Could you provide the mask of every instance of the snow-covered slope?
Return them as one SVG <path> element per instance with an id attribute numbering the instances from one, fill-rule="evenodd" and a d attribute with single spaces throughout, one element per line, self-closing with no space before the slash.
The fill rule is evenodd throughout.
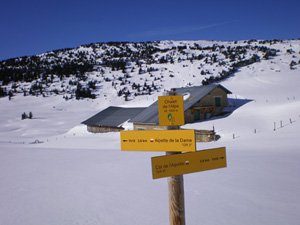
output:
<path id="1" fill-rule="evenodd" d="M 17 95 L 10 100 L 6 98 L 0 98 L 1 125 L 0 134 L 0 224 L 13 225 L 25 225 L 40 224 L 53 225 L 93 224 L 113 225 L 118 224 L 133 225 L 168 224 L 168 196 L 166 179 L 152 180 L 150 158 L 165 153 L 129 152 L 120 152 L 119 133 L 89 134 L 80 122 L 109 105 L 145 106 L 154 102 L 159 93 L 137 97 L 128 102 L 123 98 L 102 98 L 64 101 L 60 96 L 38 97 Z M 215 129 L 221 136 L 220 140 L 210 143 L 197 143 L 198 150 L 222 146 L 227 148 L 227 168 L 185 175 L 185 189 L 186 223 L 193 225 L 201 224 L 262 225 L 298 225 L 300 220 L 300 182 L 299 178 L 300 142 L 300 80 L 299 65 L 290 68 L 290 60 L 299 61 L 300 41 L 288 41 L 283 45 L 279 43 L 271 47 L 280 49 L 276 57 L 258 62 L 241 68 L 231 77 L 221 83 L 233 93 L 230 100 L 232 109 L 241 103 L 246 103 L 235 110 L 229 116 L 195 124 L 186 124 L 185 127 L 200 129 Z M 180 65 L 170 64 L 166 67 L 177 75 L 173 78 L 179 82 L 165 84 L 166 88 L 178 86 L 181 79 L 189 82 L 191 78 Z M 21 120 L 21 113 L 33 112 L 33 119 Z M 294 53 L 290 53 L 289 49 L 293 49 Z"/>
<path id="2" fill-rule="evenodd" d="M 136 98 L 142 99 L 146 95 L 156 95 L 174 86 L 181 87 L 204 84 L 223 80 L 233 75 L 245 66 L 254 65 L 259 62 L 275 59 L 282 55 L 286 55 L 285 59 L 292 69 L 297 69 L 299 65 L 299 40 L 282 41 L 278 40 L 263 41 L 255 40 L 248 41 L 223 42 L 211 41 L 167 41 L 140 43 L 99 43 L 81 46 L 77 48 L 58 50 L 35 56 L 11 59 L 0 62 L 0 95 L 25 95 L 41 96 L 61 95 L 64 99 L 99 98 L 110 100 L 119 99 L 129 101 Z M 274 71 L 278 71 L 275 65 Z"/>

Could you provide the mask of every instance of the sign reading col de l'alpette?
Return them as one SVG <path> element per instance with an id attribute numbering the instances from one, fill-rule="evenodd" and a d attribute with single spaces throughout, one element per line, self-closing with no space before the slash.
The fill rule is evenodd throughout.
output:
<path id="1" fill-rule="evenodd" d="M 154 179 L 173 176 L 191 173 L 214 169 L 223 168 L 227 166 L 226 159 L 226 150 L 225 146 L 220 148 L 210 149 L 198 151 L 190 153 L 161 156 L 156 157 L 152 157 L 152 174 Z"/>

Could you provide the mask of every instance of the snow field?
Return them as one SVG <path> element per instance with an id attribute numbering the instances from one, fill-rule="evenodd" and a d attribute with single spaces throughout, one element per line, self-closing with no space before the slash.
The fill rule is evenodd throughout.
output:
<path id="1" fill-rule="evenodd" d="M 119 100 L 101 98 L 96 100 L 64 101 L 61 96 L 42 98 L 16 96 L 10 101 L 6 98 L 0 98 L 1 123 L 0 132 L 0 224 L 9 225 L 76 225 L 80 224 L 91 225 L 101 224 L 106 225 L 141 225 L 168 224 L 168 204 L 167 179 L 151 180 L 151 158 L 165 153 L 129 152 L 120 152 L 119 133 L 90 134 L 80 122 L 111 104 L 126 104 Z M 299 177 L 300 143 L 299 139 L 300 129 L 300 94 L 299 89 L 300 81 L 299 70 L 290 70 L 288 64 L 290 56 L 283 54 L 273 62 L 264 61 L 242 69 L 235 76 L 221 83 L 233 93 L 231 99 L 232 109 L 243 100 L 251 100 L 233 111 L 229 116 L 199 123 L 185 125 L 186 128 L 205 129 L 215 128 L 221 139 L 211 143 L 197 143 L 197 150 L 226 146 L 227 152 L 227 168 L 184 175 L 185 191 L 186 224 L 195 225 L 201 224 L 212 225 L 281 225 L 285 224 L 298 225 L 300 220 L 300 181 Z M 152 103 L 154 96 L 145 97 L 133 100 L 130 105 L 146 106 Z M 34 120 L 21 120 L 21 113 L 33 111 Z M 274 121 L 277 125 L 274 132 Z M 188 80 L 182 73 L 182 78 Z"/>

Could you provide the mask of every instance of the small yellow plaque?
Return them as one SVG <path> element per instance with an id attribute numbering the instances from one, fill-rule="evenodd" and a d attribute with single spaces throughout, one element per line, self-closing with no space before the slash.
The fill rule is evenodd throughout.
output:
<path id="1" fill-rule="evenodd" d="M 183 96 L 159 96 L 158 99 L 158 105 L 159 121 L 159 125 L 162 126 L 176 126 L 183 125 L 184 123 L 184 103 Z"/>

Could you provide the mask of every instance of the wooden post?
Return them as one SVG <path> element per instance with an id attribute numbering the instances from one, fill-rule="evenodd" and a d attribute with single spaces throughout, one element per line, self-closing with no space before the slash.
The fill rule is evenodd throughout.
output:
<path id="1" fill-rule="evenodd" d="M 168 178 L 169 198 L 169 217 L 170 225 L 185 225 L 185 217 L 184 196 L 184 188 L 183 175 L 178 175 L 180 176 L 173 176 Z"/>
<path id="2" fill-rule="evenodd" d="M 185 216 L 184 195 L 184 184 L 183 175 L 179 175 L 177 176 L 173 176 L 168 178 L 169 203 L 169 221 L 170 225 L 185 225 Z M 170 130 L 179 130 L 180 126 L 168 126 L 167 129 Z M 175 152 L 167 152 L 166 155 L 180 154 L 181 153 Z M 167 94 L 169 95 L 176 95 L 176 91 L 172 89 L 172 91 Z"/>

